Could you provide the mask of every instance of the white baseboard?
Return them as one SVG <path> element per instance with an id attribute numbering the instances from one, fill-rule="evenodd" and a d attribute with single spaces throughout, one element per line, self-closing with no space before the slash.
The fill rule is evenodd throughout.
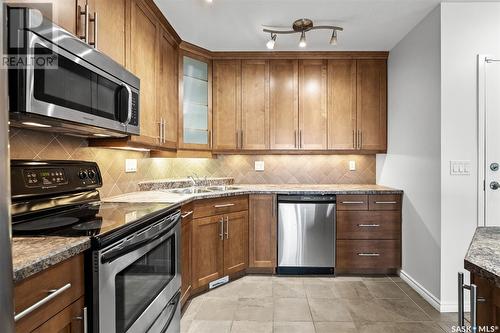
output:
<path id="1" fill-rule="evenodd" d="M 403 270 L 400 270 L 400 276 L 403 281 L 404 281 L 430 304 L 437 310 L 441 312 L 441 304 L 439 299 L 430 292 Z"/>

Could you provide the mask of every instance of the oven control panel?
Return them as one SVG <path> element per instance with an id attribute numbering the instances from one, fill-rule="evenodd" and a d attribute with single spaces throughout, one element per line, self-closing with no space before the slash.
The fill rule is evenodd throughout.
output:
<path id="1" fill-rule="evenodd" d="M 96 189 L 102 186 L 102 180 L 98 165 L 94 162 L 76 161 L 37 161 L 13 160 L 11 163 L 11 183 L 12 197 L 21 197 L 73 192 Z"/>
<path id="2" fill-rule="evenodd" d="M 29 187 L 56 186 L 58 185 L 67 184 L 68 182 L 64 169 L 58 168 L 60 169 L 27 169 L 23 171 L 25 185 Z"/>

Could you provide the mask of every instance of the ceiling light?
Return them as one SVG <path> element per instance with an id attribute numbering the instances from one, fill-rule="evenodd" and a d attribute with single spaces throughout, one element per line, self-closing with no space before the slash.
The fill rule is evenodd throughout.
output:
<path id="1" fill-rule="evenodd" d="M 213 0 L 205 0 L 206 2 L 211 4 L 212 2 L 213 4 Z"/>
<path id="2" fill-rule="evenodd" d="M 266 47 L 271 50 L 274 49 L 275 44 L 277 36 L 277 35 L 273 33 L 271 33 L 271 39 L 267 42 Z"/>
<path id="3" fill-rule="evenodd" d="M 306 40 L 305 33 L 303 30 L 299 41 L 299 47 L 304 48 L 307 46 Z"/>
<path id="4" fill-rule="evenodd" d="M 305 33 L 314 30 L 332 30 L 332 36 L 330 40 L 330 45 L 337 45 L 338 31 L 343 31 L 342 27 L 331 25 L 324 25 L 314 26 L 312 19 L 303 18 L 297 20 L 293 22 L 291 31 L 290 29 L 285 30 L 281 27 L 276 27 L 264 26 L 263 31 L 271 34 L 271 40 L 268 41 L 266 45 L 268 49 L 274 49 L 276 38 L 278 34 L 291 34 L 300 33 L 301 35 L 299 42 L 299 47 L 304 49 L 307 45 Z"/>
<path id="5" fill-rule="evenodd" d="M 52 126 L 44 124 L 33 122 L 22 122 L 23 125 L 34 127 L 47 128 L 53 127 Z"/>
<path id="6" fill-rule="evenodd" d="M 337 31 L 335 30 L 333 30 L 332 35 L 330 41 L 330 45 L 337 45 L 338 38 L 337 37 Z"/>

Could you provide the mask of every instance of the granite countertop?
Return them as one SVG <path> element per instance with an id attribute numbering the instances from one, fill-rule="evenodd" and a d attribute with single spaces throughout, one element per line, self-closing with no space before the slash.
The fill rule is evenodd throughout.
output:
<path id="1" fill-rule="evenodd" d="M 235 184 L 236 190 L 191 194 L 177 194 L 166 191 L 171 188 L 185 186 L 185 180 L 176 181 L 164 180 L 144 182 L 140 192 L 134 192 L 102 200 L 109 202 L 140 202 L 163 203 L 172 203 L 173 207 L 199 199 L 223 197 L 250 194 L 401 194 L 403 191 L 378 185 L 345 185 L 337 184 L 323 185 L 297 184 L 291 185 L 261 184 L 257 185 L 251 184 Z M 90 237 L 14 237 L 13 242 L 13 274 L 14 282 L 18 282 L 45 269 L 80 253 L 90 248 Z M 228 185 L 233 183 L 232 178 L 218 178 L 210 180 L 210 185 Z"/>
<path id="2" fill-rule="evenodd" d="M 322 185 L 310 184 L 295 184 L 291 185 L 285 184 L 234 184 L 235 190 L 190 194 L 178 194 L 167 191 L 171 188 L 167 187 L 162 190 L 160 186 L 155 185 L 156 190 L 150 190 L 128 193 L 121 195 L 104 199 L 102 201 L 113 202 L 162 202 L 176 204 L 185 204 L 195 200 L 222 197 L 251 194 L 403 194 L 402 190 L 395 189 L 379 185 L 359 184 L 326 184 Z"/>
<path id="3" fill-rule="evenodd" d="M 464 260 L 464 264 L 465 268 L 485 278 L 491 279 L 495 281 L 497 286 L 500 287 L 500 227 L 478 227 L 474 235 Z"/>
<path id="4" fill-rule="evenodd" d="M 76 255 L 84 251 L 90 247 L 90 237 L 14 237 L 12 246 L 13 268 L 13 276 L 14 284 L 45 269 Z"/>

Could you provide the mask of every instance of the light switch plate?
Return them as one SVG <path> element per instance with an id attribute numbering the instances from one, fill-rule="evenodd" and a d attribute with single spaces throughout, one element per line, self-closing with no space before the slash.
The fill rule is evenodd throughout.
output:
<path id="1" fill-rule="evenodd" d="M 354 160 L 350 160 L 349 163 L 349 170 L 351 171 L 355 171 L 356 169 L 356 162 Z"/>
<path id="2" fill-rule="evenodd" d="M 471 174 L 471 161 L 469 160 L 454 160 L 450 161 L 450 175 L 465 175 L 467 176 Z"/>
<path id="3" fill-rule="evenodd" d="M 126 159 L 125 162 L 125 171 L 126 173 L 130 173 L 137 172 L 137 160 L 135 159 Z"/>
<path id="4" fill-rule="evenodd" d="M 264 161 L 255 161 L 255 171 L 264 171 L 265 169 L 265 165 Z"/>

